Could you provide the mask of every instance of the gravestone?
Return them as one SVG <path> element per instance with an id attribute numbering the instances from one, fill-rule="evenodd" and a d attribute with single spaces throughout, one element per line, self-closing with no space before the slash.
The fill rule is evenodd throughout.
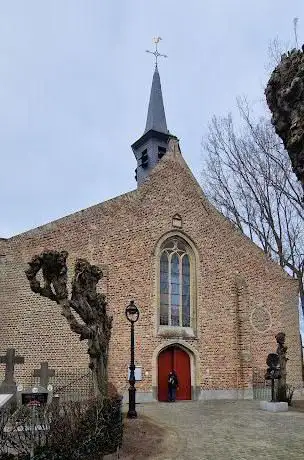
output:
<path id="1" fill-rule="evenodd" d="M 16 396 L 18 406 L 26 406 L 30 407 L 35 406 L 43 406 L 48 405 L 52 402 L 53 394 L 53 386 L 48 383 L 47 388 L 42 387 L 41 385 L 37 385 L 32 388 L 25 388 L 21 385 L 18 386 Z"/>
<path id="2" fill-rule="evenodd" d="M 25 406 L 30 409 L 31 417 L 19 421 L 17 429 L 19 433 L 24 431 L 33 433 L 32 445 L 33 447 L 37 435 L 38 439 L 38 443 L 45 443 L 45 432 L 49 430 L 49 419 L 45 410 L 43 410 L 43 406 L 49 405 L 52 401 L 53 391 L 53 386 L 49 384 L 46 389 L 38 385 L 37 385 L 32 388 L 25 388 L 25 390 L 21 384 L 17 386 L 16 398 L 18 410 L 23 406 Z M 12 429 L 12 425 L 8 422 L 3 429 L 4 433 L 11 433 Z M 30 458 L 34 458 L 34 452 L 31 451 Z M 38 409 L 42 407 L 42 412 Z"/>
<path id="3" fill-rule="evenodd" d="M 0 356 L 0 363 L 6 364 L 5 371 L 5 377 L 0 387 L 0 394 L 12 394 L 16 393 L 17 386 L 14 380 L 14 370 L 15 364 L 24 364 L 24 357 L 16 356 L 15 348 L 8 348 L 5 356 Z"/>
<path id="4" fill-rule="evenodd" d="M 49 368 L 48 362 L 42 362 L 40 365 L 40 369 L 34 369 L 33 374 L 34 377 L 39 377 L 39 384 L 34 386 L 31 388 L 24 388 L 21 384 L 17 389 L 17 402 L 18 406 L 25 405 L 30 407 L 34 405 L 38 406 L 42 406 L 51 403 L 53 396 L 53 385 L 49 384 L 49 379 L 55 375 L 55 370 Z"/>

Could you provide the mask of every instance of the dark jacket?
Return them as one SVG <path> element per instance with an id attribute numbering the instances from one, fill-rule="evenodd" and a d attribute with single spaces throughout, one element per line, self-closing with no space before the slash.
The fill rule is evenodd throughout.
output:
<path id="1" fill-rule="evenodd" d="M 178 384 L 178 379 L 175 373 L 169 373 L 168 380 L 168 387 L 171 388 L 177 388 Z"/>

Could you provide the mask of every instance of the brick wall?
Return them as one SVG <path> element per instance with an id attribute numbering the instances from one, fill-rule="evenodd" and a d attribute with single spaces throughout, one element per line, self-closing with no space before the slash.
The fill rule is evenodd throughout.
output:
<path id="1" fill-rule="evenodd" d="M 16 378 L 20 381 L 27 378 L 34 367 L 46 359 L 52 368 L 66 368 L 85 367 L 87 363 L 86 345 L 70 331 L 56 304 L 31 293 L 24 272 L 29 258 L 45 249 L 69 250 L 69 267 L 73 267 L 76 257 L 83 257 L 104 268 L 105 276 L 99 290 L 106 293 L 110 311 L 114 318 L 110 351 L 109 378 L 121 391 L 127 388 L 127 370 L 129 362 L 129 325 L 125 319 L 124 310 L 130 299 L 134 299 L 140 309 L 140 319 L 136 325 L 136 364 L 143 366 L 143 381 L 136 385 L 139 391 L 151 391 L 155 363 L 151 359 L 156 348 L 169 342 L 169 338 L 159 337 L 156 331 L 155 280 L 156 262 L 155 249 L 160 238 L 173 230 L 172 218 L 177 212 L 182 218 L 182 228 L 178 233 L 190 239 L 197 251 L 197 337 L 182 340 L 198 351 L 196 377 L 198 385 L 205 389 L 246 387 L 251 384 L 252 367 L 264 368 L 267 354 L 277 348 L 274 336 L 280 330 L 286 331 L 289 350 L 288 372 L 290 380 L 297 385 L 301 383 L 301 365 L 297 305 L 297 285 L 279 266 L 267 259 L 259 248 L 233 228 L 229 222 L 209 204 L 178 151 L 177 145 L 161 160 L 144 184 L 137 190 L 14 237 L 5 242 L 7 260 L 1 266 L 0 293 L 1 321 L 0 353 L 9 347 L 15 347 L 18 353 L 25 357 L 25 364 L 16 368 Z"/>

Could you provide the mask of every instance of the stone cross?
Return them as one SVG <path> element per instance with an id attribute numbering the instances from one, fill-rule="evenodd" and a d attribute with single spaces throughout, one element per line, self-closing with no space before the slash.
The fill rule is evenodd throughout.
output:
<path id="1" fill-rule="evenodd" d="M 24 362 L 24 357 L 18 356 L 16 356 L 14 347 L 9 349 L 7 349 L 6 354 L 5 356 L 0 356 L 0 363 L 2 363 L 6 364 L 5 373 L 5 378 L 3 383 L 6 384 L 11 385 L 15 385 L 14 378 L 14 368 L 15 364 L 23 364 Z"/>
<path id="2" fill-rule="evenodd" d="M 34 369 L 33 377 L 39 377 L 40 379 L 40 385 L 46 389 L 49 381 L 49 378 L 54 376 L 55 374 L 55 370 L 51 369 L 48 368 L 48 362 L 42 362 L 41 364 L 41 368 L 39 369 Z"/>

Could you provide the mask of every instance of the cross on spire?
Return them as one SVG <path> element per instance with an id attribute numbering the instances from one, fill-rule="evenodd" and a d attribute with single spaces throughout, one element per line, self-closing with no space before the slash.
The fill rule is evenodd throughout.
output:
<path id="1" fill-rule="evenodd" d="M 153 41 L 155 45 L 155 51 L 146 50 L 146 52 L 154 55 L 155 57 L 155 66 L 157 69 L 158 61 L 158 57 L 162 57 L 166 58 L 169 56 L 162 54 L 161 55 L 158 51 L 158 44 L 162 38 L 158 36 L 153 38 Z"/>
<path id="2" fill-rule="evenodd" d="M 45 388 L 47 388 L 49 380 L 49 377 L 54 377 L 55 375 L 55 370 L 51 369 L 49 369 L 48 364 L 48 362 L 42 362 L 41 364 L 41 368 L 39 369 L 34 369 L 33 377 L 39 377 L 40 379 L 40 385 Z"/>

